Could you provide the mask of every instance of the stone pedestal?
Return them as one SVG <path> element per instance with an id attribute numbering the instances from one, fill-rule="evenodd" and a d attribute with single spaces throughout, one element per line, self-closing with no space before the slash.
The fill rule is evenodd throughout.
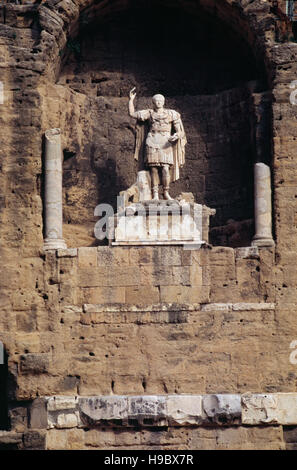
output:
<path id="1" fill-rule="evenodd" d="M 255 230 L 256 232 L 253 238 L 252 245 L 263 246 L 274 246 L 274 242 L 272 236 L 272 218 L 271 195 L 271 179 L 269 166 L 263 163 L 256 163 L 254 167 L 254 190 L 255 222 Z"/>
<path id="2" fill-rule="evenodd" d="M 183 202 L 172 200 L 168 201 L 164 200 L 154 201 L 150 200 L 132 204 L 124 208 L 109 220 L 109 239 L 112 245 L 181 245 L 189 244 L 200 245 L 208 242 L 209 216 L 214 214 L 215 210 L 210 209 L 205 206 L 194 203 Z"/>
<path id="3" fill-rule="evenodd" d="M 45 131 L 45 190 L 44 201 L 45 223 L 45 231 L 44 248 L 45 250 L 67 248 L 62 233 L 62 161 L 61 140 L 60 129 L 55 128 Z"/>

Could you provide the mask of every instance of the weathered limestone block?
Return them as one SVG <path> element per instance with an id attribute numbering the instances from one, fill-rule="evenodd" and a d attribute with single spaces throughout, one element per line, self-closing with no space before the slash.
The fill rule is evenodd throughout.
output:
<path id="1" fill-rule="evenodd" d="M 141 423 L 151 425 L 166 425 L 166 417 L 167 413 L 166 404 L 166 396 L 154 396 L 144 395 L 142 396 L 128 397 L 128 409 L 129 419 L 134 420 Z"/>
<path id="2" fill-rule="evenodd" d="M 69 450 L 78 450 L 84 448 L 84 437 L 85 431 L 82 429 L 72 428 L 74 429 L 70 429 L 66 430 L 66 449 Z"/>
<path id="3" fill-rule="evenodd" d="M 34 400 L 30 408 L 29 417 L 30 428 L 37 429 L 43 429 L 47 428 L 47 412 L 46 403 L 47 403 L 46 399 L 40 398 Z"/>
<path id="4" fill-rule="evenodd" d="M 179 282 L 177 278 L 175 280 L 173 273 L 173 266 L 160 266 L 156 265 L 148 266 L 140 266 L 139 270 L 140 272 L 139 284 L 144 285 L 148 284 L 153 286 L 168 285 L 179 285 Z"/>
<path id="5" fill-rule="evenodd" d="M 68 248 L 66 249 L 58 249 L 57 252 L 57 257 L 60 258 L 64 257 L 68 257 L 72 258 L 73 257 L 77 257 L 78 251 L 78 249 L 76 248 Z"/>
<path id="6" fill-rule="evenodd" d="M 136 286 L 140 284 L 140 278 L 138 269 L 136 267 L 128 266 L 126 267 L 115 266 L 111 267 L 83 268 L 79 268 L 78 275 L 78 285 L 81 287 L 100 287 L 105 286 L 109 287 L 116 286 L 114 287 Z"/>
<path id="7" fill-rule="evenodd" d="M 137 304 L 135 305 L 147 304 L 151 302 L 157 303 L 160 302 L 160 293 L 158 287 L 148 286 L 140 286 L 136 287 L 125 287 L 125 302 L 128 304 Z"/>
<path id="8" fill-rule="evenodd" d="M 82 311 L 82 307 L 81 307 L 74 305 L 64 305 L 61 310 L 63 313 L 73 315 L 79 315 Z"/>
<path id="9" fill-rule="evenodd" d="M 235 264 L 235 252 L 233 248 L 227 247 L 214 247 L 206 252 L 209 254 L 209 262 L 211 265 L 218 266 L 222 266 L 229 265 L 234 266 Z"/>
<path id="10" fill-rule="evenodd" d="M 62 429 L 67 428 L 73 428 L 81 425 L 79 413 L 77 409 L 78 401 L 77 397 L 59 396 L 52 397 L 46 398 L 47 402 L 47 410 L 48 414 L 47 421 L 47 428 L 58 428 Z"/>
<path id="11" fill-rule="evenodd" d="M 178 285 L 187 286 L 201 286 L 202 284 L 202 269 L 198 266 L 190 266 L 192 267 L 184 266 L 173 266 L 172 269 L 172 273 L 174 281 L 173 284 L 177 283 Z"/>
<path id="12" fill-rule="evenodd" d="M 138 289 L 137 287 L 133 287 L 127 288 L 123 287 L 119 287 L 113 286 L 115 287 L 100 287 L 80 288 L 80 294 L 78 294 L 80 298 L 80 302 L 83 303 L 97 304 L 124 303 L 125 301 L 129 303 L 128 297 L 126 297 L 126 293 L 128 289 Z"/>
<path id="13" fill-rule="evenodd" d="M 205 268 L 203 269 L 196 263 L 191 266 L 190 267 L 190 285 L 194 287 L 195 286 L 200 287 L 203 285 L 208 283 L 206 280 L 206 279 L 203 280 L 203 274 L 205 274 Z M 203 281 L 205 281 L 207 282 L 203 282 Z M 205 275 L 204 278 L 206 277 Z"/>
<path id="14" fill-rule="evenodd" d="M 216 444 L 214 448 L 218 450 L 285 450 L 285 445 L 282 436 L 282 430 L 280 426 L 270 427 L 269 426 L 255 427 L 250 428 L 241 426 L 237 426 L 235 427 L 223 427 L 215 430 L 216 440 Z"/>
<path id="15" fill-rule="evenodd" d="M 209 251 L 210 274 L 211 292 L 211 302 L 227 302 L 235 298 L 238 293 L 238 289 L 236 281 L 235 256 L 234 249 L 225 247 L 216 247 Z"/>
<path id="16" fill-rule="evenodd" d="M 113 312 L 98 312 L 86 313 L 82 314 L 80 319 L 80 323 L 84 325 L 97 324 L 131 324 L 136 323 L 137 325 L 152 324 L 177 323 L 186 323 L 188 320 L 188 316 L 186 312 L 174 311 L 161 311 L 159 312 L 131 312 L 127 313 Z"/>
<path id="17" fill-rule="evenodd" d="M 94 305 L 90 304 L 83 304 L 83 310 L 85 313 L 100 312 L 104 313 L 113 312 L 147 312 L 151 312 L 184 311 L 191 311 L 200 310 L 199 305 L 191 304 L 184 304 L 179 305 L 175 303 L 169 304 L 148 304 L 143 306 L 120 304 L 101 305 L 101 304 Z"/>
<path id="18" fill-rule="evenodd" d="M 132 267 L 134 265 L 136 266 L 149 264 L 151 265 L 156 262 L 156 258 L 160 259 L 158 247 L 148 246 L 134 246 L 129 248 L 125 250 L 129 255 L 129 263 Z M 163 249 L 165 248 L 164 255 L 167 247 L 162 247 Z M 167 259 L 166 254 L 164 259 Z M 119 249 L 118 247 L 115 249 Z"/>
<path id="19" fill-rule="evenodd" d="M 115 266 L 124 266 L 129 264 L 129 256 L 129 254 L 131 258 L 130 249 L 132 248 L 119 247 L 115 247 L 111 248 L 106 246 L 98 246 L 97 249 L 97 263 L 98 267 Z"/>
<path id="20" fill-rule="evenodd" d="M 237 424 L 241 424 L 241 399 L 240 395 L 224 395 L 218 394 L 216 395 L 208 395 L 203 398 L 203 409 L 209 422 L 224 425 Z"/>
<path id="21" fill-rule="evenodd" d="M 210 303 L 201 306 L 201 311 L 206 312 L 218 311 L 227 312 L 232 310 L 232 308 L 233 304 L 229 303 Z"/>
<path id="22" fill-rule="evenodd" d="M 56 397 L 51 397 L 47 399 L 47 410 L 50 411 L 56 411 L 63 410 L 76 409 L 77 407 L 78 401 L 76 397 L 58 396 L 54 396 Z"/>
<path id="23" fill-rule="evenodd" d="M 236 273 L 238 288 L 238 300 L 242 300 L 246 302 L 264 298 L 263 297 L 260 286 L 260 262 L 255 259 L 236 259 Z"/>
<path id="24" fill-rule="evenodd" d="M 23 432 L 27 429 L 28 425 L 28 409 L 22 406 L 18 406 L 14 408 L 9 410 L 9 418 L 11 429 L 12 429 L 16 432 Z"/>
<path id="25" fill-rule="evenodd" d="M 236 259 L 259 259 L 259 251 L 258 246 L 251 246 L 247 247 L 243 247 L 235 248 L 235 255 Z"/>
<path id="26" fill-rule="evenodd" d="M 30 430 L 24 434 L 23 441 L 24 439 L 24 445 L 25 449 L 36 450 L 44 450 L 46 445 L 46 431 L 42 431 Z"/>
<path id="27" fill-rule="evenodd" d="M 72 303 L 74 304 L 78 303 L 78 294 L 76 286 L 73 286 L 72 282 L 62 282 L 60 286 L 59 292 L 61 301 L 68 303 Z"/>
<path id="28" fill-rule="evenodd" d="M 201 424 L 203 420 L 202 397 L 201 395 L 169 395 L 166 400 L 167 406 L 167 414 L 168 424 L 176 426 L 176 425 L 181 426 L 197 425 Z"/>
<path id="29" fill-rule="evenodd" d="M 21 357 L 20 365 L 21 371 L 22 373 L 26 373 L 28 374 L 32 373 L 37 374 L 47 373 L 49 369 L 49 365 L 50 361 L 49 354 L 43 353 L 38 354 L 30 353 L 28 354 L 23 354 Z"/>
<path id="30" fill-rule="evenodd" d="M 46 438 L 46 449 L 51 450 L 65 450 L 67 447 L 67 436 L 65 431 L 56 429 L 51 429 L 47 431 Z"/>
<path id="31" fill-rule="evenodd" d="M 62 413 L 57 416 L 56 428 L 73 428 L 78 426 L 78 415 L 75 413 Z"/>
<path id="32" fill-rule="evenodd" d="M 10 449 L 13 444 L 16 448 L 17 448 L 21 446 L 23 434 L 21 433 L 16 432 L 12 431 L 0 431 L 0 445 L 2 448 L 6 446 L 10 446 Z"/>
<path id="33" fill-rule="evenodd" d="M 201 303 L 203 304 L 209 302 L 209 290 L 210 290 L 208 286 L 180 286 L 176 285 L 172 286 L 164 286 L 160 285 L 160 301 L 162 302 L 171 303 L 175 302 L 180 303 L 192 303 L 197 304 Z"/>
<path id="34" fill-rule="evenodd" d="M 275 310 L 275 304 L 273 303 L 267 303 L 261 302 L 259 303 L 236 303 L 232 304 L 232 310 L 237 311 L 250 311 L 255 310 L 253 311 L 270 310 Z"/>
<path id="35" fill-rule="evenodd" d="M 97 247 L 82 247 L 78 248 L 78 266 L 87 268 L 90 267 L 96 267 L 97 265 Z"/>
<path id="36" fill-rule="evenodd" d="M 247 394 L 242 396 L 242 423 L 251 425 L 260 424 L 276 424 L 293 425 L 297 424 L 297 397 L 296 393 L 282 393 L 280 394 L 261 394 L 255 395 Z"/>
<path id="37" fill-rule="evenodd" d="M 78 406 L 81 416 L 82 422 L 87 423 L 93 425 L 99 424 L 106 421 L 128 420 L 128 398 L 121 396 L 111 396 L 109 397 L 78 397 Z"/>

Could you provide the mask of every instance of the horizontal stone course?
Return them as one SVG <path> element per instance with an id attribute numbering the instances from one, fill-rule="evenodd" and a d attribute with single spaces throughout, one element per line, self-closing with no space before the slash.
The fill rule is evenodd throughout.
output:
<path id="1" fill-rule="evenodd" d="M 135 396 L 123 395 L 99 396 L 65 396 L 45 397 L 37 400 L 43 400 L 47 408 L 47 429 L 57 429 L 108 425 L 129 427 L 137 425 L 142 427 L 151 426 L 171 426 L 175 427 L 186 426 L 231 426 L 250 425 L 254 426 L 271 425 L 297 425 L 297 393 L 252 394 L 248 393 L 242 395 L 238 394 L 214 394 L 198 395 L 192 394 L 160 395 L 139 395 Z"/>
<path id="2" fill-rule="evenodd" d="M 253 425 L 256 424 L 268 424 L 297 425 L 297 393 L 277 393 L 275 394 L 247 394 L 242 396 L 242 420 L 243 424 Z"/>
<path id="3" fill-rule="evenodd" d="M 153 304 L 141 306 L 137 305 L 117 304 L 111 304 L 107 305 L 103 304 L 83 304 L 83 310 L 85 313 L 96 312 L 142 312 L 171 311 L 233 311 L 247 311 L 252 310 L 256 311 L 263 310 L 275 310 L 275 303 L 216 303 L 202 304 L 196 303 L 197 304 L 177 303 L 161 303 L 159 304 Z"/>
<path id="4" fill-rule="evenodd" d="M 83 304 L 82 307 L 66 305 L 62 309 L 63 314 L 77 316 L 81 324 L 105 323 L 191 323 L 193 319 L 190 314 L 191 312 L 195 315 L 196 312 L 210 313 L 221 312 L 260 312 L 275 311 L 275 303 L 208 303 L 204 304 L 196 303 L 172 303 L 162 302 L 153 304 L 133 304 L 121 303 L 99 304 Z M 165 294 L 161 289 L 161 296 Z M 188 300 L 181 297 L 181 300 Z"/>

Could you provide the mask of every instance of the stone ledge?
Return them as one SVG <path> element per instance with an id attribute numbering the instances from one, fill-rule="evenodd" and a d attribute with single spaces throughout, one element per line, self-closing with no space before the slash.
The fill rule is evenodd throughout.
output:
<path id="1" fill-rule="evenodd" d="M 201 305 L 201 311 L 213 311 L 211 312 L 218 311 L 260 311 L 275 310 L 275 303 L 266 303 L 262 302 L 258 303 L 247 303 L 241 302 L 243 303 L 213 303 Z"/>
<path id="2" fill-rule="evenodd" d="M 242 397 L 242 423 L 249 425 L 259 425 L 263 424 L 278 425 L 297 425 L 297 393 L 277 393 L 275 394 L 244 394 Z"/>
<path id="3" fill-rule="evenodd" d="M 84 304 L 83 309 L 84 313 L 98 313 L 103 312 L 105 313 L 110 312 L 114 313 L 119 312 L 156 312 L 179 311 L 193 311 L 200 310 L 200 304 L 183 304 L 173 303 L 171 304 L 167 303 L 162 304 L 156 304 L 141 306 L 142 305 L 116 304 Z"/>
<path id="4" fill-rule="evenodd" d="M 259 259 L 259 251 L 258 246 L 251 246 L 247 247 L 243 247 L 235 248 L 235 258 L 238 259 Z"/>
<path id="5" fill-rule="evenodd" d="M 179 395 L 150 395 L 128 396 L 121 395 L 101 396 L 57 396 L 40 398 L 46 406 L 38 408 L 45 415 L 38 421 L 45 423 L 43 428 L 52 429 L 62 429 L 92 427 L 109 425 L 115 427 L 131 427 L 135 426 L 148 427 L 153 426 L 157 427 L 212 426 L 232 426 L 249 425 L 253 426 L 274 425 L 297 425 L 297 393 L 254 394 L 247 393 L 245 394 L 220 394 L 198 395 L 183 394 Z"/>
<path id="6" fill-rule="evenodd" d="M 23 434 L 19 432 L 9 431 L 0 431 L 0 446 L 3 445 L 11 445 L 18 444 L 22 443 L 22 438 Z"/>
<path id="7" fill-rule="evenodd" d="M 142 324 L 157 323 L 192 323 L 195 317 L 197 312 L 209 313 L 232 312 L 247 312 L 252 311 L 256 312 L 267 311 L 275 311 L 275 303 L 264 303 L 213 303 L 205 304 L 165 303 L 146 305 L 135 305 L 124 303 L 100 304 L 83 304 L 82 307 L 74 305 L 64 305 L 61 309 L 64 314 L 77 315 L 80 323 L 86 325 L 93 324 L 134 323 Z"/>
<path id="8" fill-rule="evenodd" d="M 267 303 L 261 302 L 259 303 L 212 303 L 206 304 L 164 303 L 141 306 L 142 305 L 116 304 L 83 304 L 83 313 L 98 313 L 105 312 L 103 313 L 132 312 L 158 312 L 181 311 L 244 311 L 275 310 L 275 303 Z M 63 308 L 71 308 L 71 306 L 66 306 Z"/>
<path id="9" fill-rule="evenodd" d="M 57 250 L 56 249 L 56 254 L 58 258 L 69 257 L 77 257 L 78 255 L 78 249 L 76 248 L 62 248 Z"/>

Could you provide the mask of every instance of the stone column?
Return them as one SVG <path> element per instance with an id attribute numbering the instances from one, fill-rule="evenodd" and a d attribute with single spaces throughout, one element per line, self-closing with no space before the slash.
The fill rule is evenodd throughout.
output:
<path id="1" fill-rule="evenodd" d="M 252 245 L 263 246 L 273 246 L 274 242 L 272 236 L 272 216 L 271 193 L 271 183 L 270 170 L 269 166 L 263 163 L 255 163 L 254 168 L 254 199 L 255 221 L 255 230 L 256 232 L 253 238 Z"/>
<path id="2" fill-rule="evenodd" d="M 61 138 L 60 129 L 56 128 L 45 131 L 45 196 L 44 206 L 45 218 L 45 231 L 44 250 L 67 248 L 62 235 L 62 161 Z"/>

